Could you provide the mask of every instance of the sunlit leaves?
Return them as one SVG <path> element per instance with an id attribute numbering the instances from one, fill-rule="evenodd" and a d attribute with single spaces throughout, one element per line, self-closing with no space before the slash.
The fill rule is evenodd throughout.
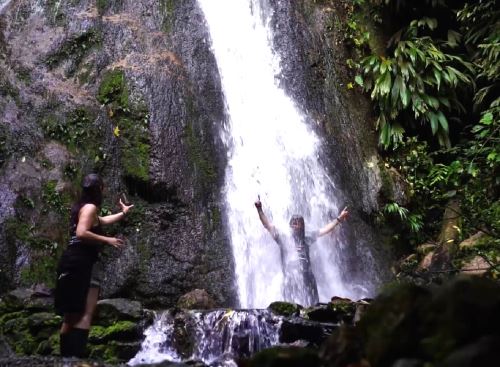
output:
<path id="1" fill-rule="evenodd" d="M 396 43 L 391 57 L 384 57 L 373 55 L 368 56 L 361 61 L 361 68 L 363 75 L 358 78 L 363 81 L 364 89 L 371 92 L 370 96 L 377 104 L 383 118 L 379 119 L 380 137 L 380 144 L 386 148 L 401 140 L 405 125 L 401 125 L 396 129 L 391 128 L 402 112 L 411 111 L 417 121 L 428 125 L 440 144 L 444 146 L 449 146 L 449 124 L 445 111 L 461 110 L 462 107 L 456 96 L 455 89 L 473 86 L 473 80 L 468 73 L 473 67 L 457 56 L 445 53 L 441 49 L 443 42 L 439 43 L 428 37 L 416 37 L 416 27 L 427 27 L 433 30 L 437 25 L 437 20 L 433 18 L 424 18 L 412 22 L 405 34 L 405 40 L 401 40 Z M 456 41 L 459 37 L 456 32 L 449 35 Z M 458 65 L 462 70 L 457 69 Z"/>

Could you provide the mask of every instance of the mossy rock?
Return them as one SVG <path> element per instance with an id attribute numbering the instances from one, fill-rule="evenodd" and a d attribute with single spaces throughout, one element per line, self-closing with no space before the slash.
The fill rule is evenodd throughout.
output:
<path id="1" fill-rule="evenodd" d="M 141 347 L 141 342 L 127 342 L 129 343 L 112 341 L 105 344 L 95 345 L 88 345 L 89 355 L 90 359 L 100 359 L 110 363 L 114 364 L 127 361 L 134 357 L 139 351 Z"/>
<path id="2" fill-rule="evenodd" d="M 358 325 L 365 341 L 367 357 L 373 367 L 391 366 L 398 359 L 412 357 L 440 366 L 450 356 L 481 338 L 497 334 L 500 327 L 500 285 L 492 280 L 481 278 L 460 276 L 438 287 L 426 288 L 408 284 L 401 284 L 385 291 L 372 303 Z"/>
<path id="3" fill-rule="evenodd" d="M 142 319 L 143 313 L 142 305 L 140 302 L 123 298 L 117 298 L 113 299 L 105 299 L 98 301 L 97 306 L 96 314 L 94 318 L 95 325 L 108 326 L 112 326 L 117 323 L 124 320 L 133 321 L 138 321 Z"/>
<path id="4" fill-rule="evenodd" d="M 303 366 L 311 367 L 322 366 L 320 360 L 316 351 L 307 348 L 293 347 L 274 347 L 272 348 L 266 349 L 257 353 L 250 359 L 240 364 L 242 365 L 252 367 L 305 367 Z"/>
<path id="5" fill-rule="evenodd" d="M 129 321 L 120 321 L 108 327 L 98 326 L 93 326 L 90 331 L 89 336 L 89 341 L 94 344 L 97 344 L 112 340 L 127 341 L 132 341 L 140 339 L 142 334 L 139 326 L 137 323 Z"/>
<path id="6" fill-rule="evenodd" d="M 324 322 L 336 323 L 341 322 L 352 323 L 356 309 L 355 303 L 351 301 L 337 301 L 335 302 L 331 302 L 325 305 L 320 305 L 308 308 L 302 311 L 306 318 L 313 321 Z"/>
<path id="7" fill-rule="evenodd" d="M 280 301 L 276 301 L 276 302 L 271 303 L 268 308 L 273 312 L 276 314 L 283 316 L 298 316 L 300 312 L 300 311 L 303 307 L 302 306 L 297 304 Z"/>
<path id="8" fill-rule="evenodd" d="M 139 103 L 131 104 L 129 98 L 129 90 L 124 72 L 119 69 L 114 69 L 104 74 L 96 98 L 100 103 L 106 105 L 108 109 L 108 115 L 115 126 L 114 131 L 114 136 L 120 142 L 121 158 L 121 163 L 126 176 L 141 182 L 147 182 L 149 178 L 150 144 L 149 135 L 149 115 L 148 110 L 143 103 Z"/>
<path id="9" fill-rule="evenodd" d="M 54 333 L 53 332 L 58 330 L 62 322 L 62 318 L 56 314 L 45 312 L 38 313 L 32 314 L 28 317 L 28 322 L 27 324 L 29 329 L 32 334 L 40 338 L 47 338 Z"/>

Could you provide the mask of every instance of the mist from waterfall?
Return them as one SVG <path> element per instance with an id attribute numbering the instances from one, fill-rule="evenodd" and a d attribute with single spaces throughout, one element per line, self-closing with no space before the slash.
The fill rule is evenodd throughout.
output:
<path id="1" fill-rule="evenodd" d="M 336 187 L 321 164 L 321 141 L 306 122 L 306 118 L 293 101 L 278 85 L 277 77 L 280 73 L 280 58 L 272 49 L 272 33 L 269 25 L 272 8 L 260 6 L 266 2 L 255 0 L 198 0 L 208 23 L 213 49 L 217 62 L 224 92 L 229 122 L 222 134 L 228 150 L 228 163 L 225 179 L 225 190 L 228 224 L 231 235 L 240 305 L 244 308 L 266 308 L 272 301 L 283 300 L 283 280 L 279 248 L 260 222 L 254 204 L 259 194 L 264 211 L 275 226 L 284 232 L 289 230 L 289 218 L 296 213 L 304 216 L 307 230 L 318 229 L 336 217 L 342 207 L 335 195 Z M 341 249 L 347 245 L 337 231 L 320 239 L 309 248 L 313 271 L 317 281 L 320 301 L 328 301 L 333 295 L 358 298 L 366 295 L 361 291 L 352 289 L 341 280 L 339 264 Z M 307 302 L 301 294 L 295 294 L 292 301 L 308 306 Z"/>

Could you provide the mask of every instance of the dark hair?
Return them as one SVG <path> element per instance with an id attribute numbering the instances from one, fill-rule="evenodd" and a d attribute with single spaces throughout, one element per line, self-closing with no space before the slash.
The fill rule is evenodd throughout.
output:
<path id="1" fill-rule="evenodd" d="M 297 239 L 297 238 L 302 240 L 304 238 L 305 234 L 305 227 L 304 220 L 303 216 L 295 214 L 290 219 L 289 224 L 291 227 L 293 223 L 299 222 L 301 226 L 300 228 L 294 228 L 293 233 L 293 237 Z"/>
<path id="2" fill-rule="evenodd" d="M 81 208 L 83 205 L 90 203 L 100 207 L 102 203 L 102 198 L 103 182 L 99 175 L 93 173 L 85 176 L 82 181 L 82 189 L 79 200 L 73 205 L 71 212 L 71 224 L 73 225 L 78 222 L 78 215 Z"/>
<path id="3" fill-rule="evenodd" d="M 304 227 L 304 220 L 303 216 L 295 214 L 290 218 L 289 225 L 291 226 L 292 224 L 296 222 L 300 222 L 301 226 Z"/>

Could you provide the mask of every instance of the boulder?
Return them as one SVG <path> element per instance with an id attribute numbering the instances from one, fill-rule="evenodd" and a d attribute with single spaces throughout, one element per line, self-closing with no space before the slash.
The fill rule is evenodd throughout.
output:
<path id="1" fill-rule="evenodd" d="M 255 354 L 251 359 L 243 361 L 238 365 L 249 367 L 301 367 L 305 366 L 312 367 L 318 367 L 322 365 L 316 352 L 307 348 L 295 347 L 285 347 L 281 346 L 266 349 Z"/>
<path id="2" fill-rule="evenodd" d="M 177 307 L 183 309 L 211 309 L 216 307 L 216 303 L 211 297 L 206 290 L 202 289 L 196 289 L 188 293 L 187 293 L 180 297 L 177 303 Z"/>
<path id="3" fill-rule="evenodd" d="M 417 269 L 419 271 L 428 271 L 432 264 L 432 260 L 434 255 L 434 251 L 430 251 L 432 252 L 427 253 L 424 257 L 419 263 Z"/>
<path id="4" fill-rule="evenodd" d="M 2 305 L 1 307 L 4 312 L 11 312 L 23 309 L 27 309 L 33 311 L 53 311 L 53 299 L 50 295 L 50 293 L 41 293 L 38 288 L 18 288 L 8 293 L 2 297 Z"/>
<path id="5" fill-rule="evenodd" d="M 463 250 L 477 246 L 481 241 L 480 240 L 487 236 L 484 232 L 480 231 L 460 242 L 459 247 L 460 250 Z"/>
<path id="6" fill-rule="evenodd" d="M 144 315 L 144 314 L 141 302 L 123 298 L 116 298 L 114 299 L 105 299 L 98 301 L 95 318 L 94 317 L 95 324 L 108 326 L 121 320 L 139 321 Z"/>
<path id="7" fill-rule="evenodd" d="M 300 305 L 292 303 L 280 301 L 276 301 L 276 302 L 271 303 L 268 308 L 274 313 L 278 315 L 285 316 L 298 316 L 300 312 L 300 311 L 303 307 Z"/>
<path id="8" fill-rule="evenodd" d="M 419 245 L 416 250 L 419 255 L 424 256 L 428 254 L 428 253 L 432 251 L 436 248 L 436 244 L 432 243 L 425 243 L 420 245 Z"/>
<path id="9" fill-rule="evenodd" d="M 462 274 L 473 275 L 483 275 L 488 272 L 491 268 L 491 264 L 486 261 L 482 256 L 475 256 L 464 264 L 461 269 Z"/>

